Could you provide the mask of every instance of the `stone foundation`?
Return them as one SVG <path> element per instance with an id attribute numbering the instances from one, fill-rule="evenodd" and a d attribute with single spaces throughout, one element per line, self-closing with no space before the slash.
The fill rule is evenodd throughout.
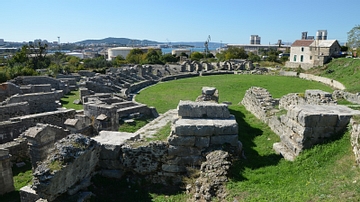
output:
<path id="1" fill-rule="evenodd" d="M 9 151 L 4 149 L 0 149 L 0 191 L 0 195 L 2 195 L 9 192 L 14 191 L 13 175 L 11 165 Z"/>

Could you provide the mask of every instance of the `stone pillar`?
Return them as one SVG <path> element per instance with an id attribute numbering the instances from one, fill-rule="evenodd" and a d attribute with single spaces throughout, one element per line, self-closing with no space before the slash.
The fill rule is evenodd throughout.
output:
<path id="1" fill-rule="evenodd" d="M 11 165 L 9 151 L 4 149 L 0 149 L 0 195 L 13 191 L 14 191 L 13 175 Z"/>

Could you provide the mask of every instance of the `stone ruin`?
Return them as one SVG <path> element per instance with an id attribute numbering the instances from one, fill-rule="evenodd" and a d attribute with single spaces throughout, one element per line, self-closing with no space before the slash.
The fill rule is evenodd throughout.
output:
<path id="1" fill-rule="evenodd" d="M 268 125 L 275 133 L 279 135 L 281 142 L 273 144 L 274 150 L 288 160 L 294 160 L 299 153 L 305 149 L 310 149 L 313 145 L 321 143 L 335 135 L 346 130 L 352 116 L 360 114 L 360 112 L 341 105 L 336 105 L 336 101 L 333 100 L 331 94 L 318 90 L 307 90 L 303 97 L 298 94 L 291 94 L 283 96 L 280 100 L 273 99 L 269 92 L 265 89 L 257 87 L 251 87 L 246 93 L 242 102 L 246 109 L 254 114 L 258 118 Z M 278 116 L 277 113 L 283 113 L 284 109 L 287 113 Z M 279 109 L 275 108 L 279 104 Z"/>
<path id="2" fill-rule="evenodd" d="M 27 133 L 32 146 L 30 152 L 33 160 L 37 161 L 35 165 L 33 185 L 22 188 L 20 192 L 22 201 L 35 201 L 41 198 L 51 201 L 65 194 L 72 195 L 80 191 L 82 196 L 90 197 L 92 193 L 83 190 L 90 185 L 90 178 L 97 173 L 105 177 L 122 178 L 128 173 L 143 176 L 150 182 L 179 186 L 182 182 L 182 178 L 187 176 L 189 169 L 198 169 L 201 175 L 194 184 L 186 186 L 188 193 L 194 194 L 194 200 L 201 200 L 210 201 L 213 197 L 217 197 L 221 200 L 227 196 L 224 186 L 227 181 L 227 172 L 233 159 L 241 153 L 242 145 L 238 140 L 238 126 L 234 117 L 230 114 L 226 104 L 218 104 L 214 102 L 206 102 L 180 101 L 177 110 L 177 115 L 173 118 L 170 135 L 166 141 L 159 141 L 145 142 L 138 133 L 129 133 L 101 130 L 98 135 L 91 138 L 78 134 L 65 135 L 70 131 L 62 130 L 56 126 L 42 125 L 29 129 Z M 55 141 L 62 136 L 66 136 L 58 141 Z"/>
<path id="3" fill-rule="evenodd" d="M 12 176 L 13 176 L 11 164 L 10 159 L 9 151 L 4 149 L 1 149 L 0 147 L 0 187 L 1 187 L 0 191 L 0 195 L 10 192 L 15 190 Z"/>

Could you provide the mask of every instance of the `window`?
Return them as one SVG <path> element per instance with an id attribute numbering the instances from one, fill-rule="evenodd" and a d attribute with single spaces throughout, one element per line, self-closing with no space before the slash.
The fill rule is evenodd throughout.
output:
<path id="1" fill-rule="evenodd" d="M 304 51 L 304 47 L 301 47 L 301 51 L 303 52 Z"/>
<path id="2" fill-rule="evenodd" d="M 303 55 L 301 55 L 300 58 L 300 62 L 303 62 Z"/>
<path id="3" fill-rule="evenodd" d="M 312 60 L 312 56 L 310 56 L 310 60 Z"/>
<path id="4" fill-rule="evenodd" d="M 296 62 L 296 59 L 297 55 L 294 55 L 294 62 Z"/>
<path id="5" fill-rule="evenodd" d="M 308 48 L 311 50 L 309 51 L 312 51 L 312 47 Z"/>

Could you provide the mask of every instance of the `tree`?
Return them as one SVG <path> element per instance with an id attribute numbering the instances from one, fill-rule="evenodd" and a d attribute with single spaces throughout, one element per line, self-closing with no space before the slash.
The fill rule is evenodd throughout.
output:
<path id="1" fill-rule="evenodd" d="M 120 55 L 116 56 L 116 57 L 113 61 L 113 65 L 116 66 L 120 66 L 121 64 L 125 64 L 126 62 L 125 58 L 121 55 Z"/>
<path id="2" fill-rule="evenodd" d="M 248 60 L 252 61 L 253 62 L 259 62 L 261 59 L 259 55 L 258 57 L 258 55 L 251 52 L 249 52 L 248 56 Z"/>
<path id="3" fill-rule="evenodd" d="M 354 27 L 347 33 L 348 37 L 348 46 L 351 48 L 359 48 L 360 46 L 360 25 L 357 25 Z"/>
<path id="4" fill-rule="evenodd" d="M 200 61 L 203 57 L 204 59 L 204 55 L 202 53 L 198 52 L 194 52 L 192 53 L 191 53 L 190 58 L 191 60 Z"/>
<path id="5" fill-rule="evenodd" d="M 160 58 L 160 60 L 164 63 L 168 63 L 177 62 L 178 60 L 178 58 L 177 58 L 173 55 L 170 53 L 169 53 L 162 55 Z"/>
<path id="6" fill-rule="evenodd" d="M 134 48 L 136 49 L 132 49 L 128 55 L 127 54 L 126 61 L 129 63 L 137 64 L 141 64 L 143 61 L 142 56 L 143 58 L 143 54 L 144 54 L 142 50 L 138 48 Z"/>
<path id="7" fill-rule="evenodd" d="M 147 53 L 145 55 L 145 62 L 149 64 L 163 64 L 163 63 L 160 59 L 161 55 L 162 55 L 161 51 L 158 51 L 154 49 L 149 49 Z"/>
<path id="8" fill-rule="evenodd" d="M 245 50 L 244 49 L 244 48 L 233 47 L 229 47 L 228 49 L 224 51 L 225 60 L 236 59 L 247 59 L 248 57 L 248 56 Z"/>

